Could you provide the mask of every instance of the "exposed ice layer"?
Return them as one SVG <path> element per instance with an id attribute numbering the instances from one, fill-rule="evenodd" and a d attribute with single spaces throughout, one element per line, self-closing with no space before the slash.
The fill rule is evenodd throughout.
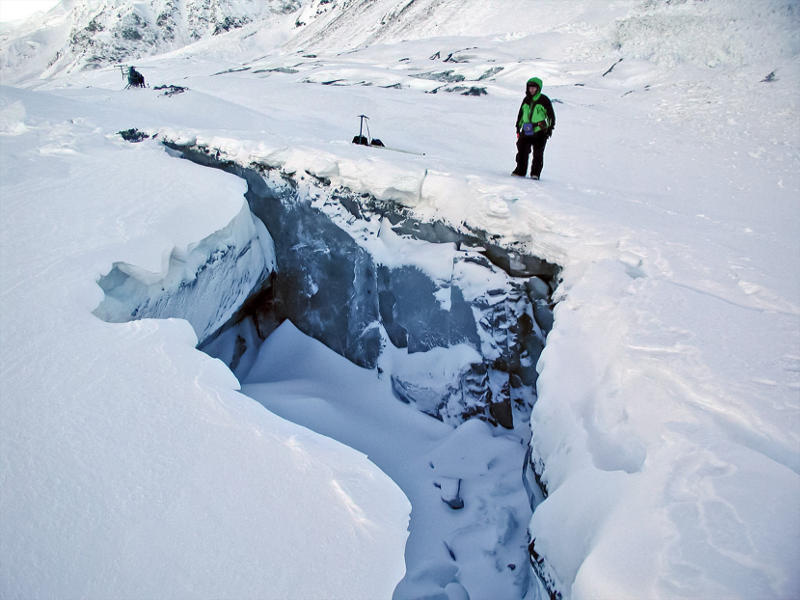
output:
<path id="1" fill-rule="evenodd" d="M 246 376 L 259 344 L 283 321 L 289 318 L 299 329 L 360 366 L 388 371 L 397 397 L 440 419 L 456 424 L 474 415 L 512 429 L 515 406 L 532 406 L 537 375 L 535 366 L 552 322 L 549 291 L 555 284 L 533 276 L 512 278 L 489 260 L 476 235 L 457 232 L 440 224 L 423 224 L 389 204 L 340 188 L 334 189 L 314 178 L 291 179 L 272 170 L 262 173 L 214 158 L 216 153 L 184 147 L 187 158 L 236 173 L 248 181 L 247 197 L 254 213 L 267 225 L 275 242 L 277 270 L 266 286 L 202 349 L 224 360 L 241 379 Z M 494 260 L 515 265 L 516 272 L 558 273 L 555 266 L 532 257 L 528 262 L 493 249 Z M 431 350 L 461 346 L 473 349 L 443 358 Z M 383 350 L 387 343 L 406 352 L 392 352 L 389 360 Z M 425 366 L 414 359 L 416 353 L 428 353 Z M 411 237 L 419 231 L 427 241 Z M 452 356 L 458 356 L 462 362 L 452 365 Z"/>
<path id="2" fill-rule="evenodd" d="M 136 319 L 178 317 L 189 321 L 201 343 L 231 317 L 244 301 L 275 268 L 275 254 L 272 239 L 263 224 L 254 217 L 244 204 L 242 210 L 227 226 L 196 244 L 183 249 L 175 248 L 166 259 L 162 273 L 153 273 L 126 263 L 115 263 L 110 272 L 97 281 L 106 295 L 93 313 L 108 322 L 124 322 Z"/>
<path id="3" fill-rule="evenodd" d="M 377 284 L 381 322 L 395 347 L 408 349 L 409 354 L 428 351 L 435 347 L 445 347 L 464 342 L 479 348 L 480 340 L 470 306 L 465 300 L 461 291 L 457 286 L 442 287 L 418 268 L 407 266 L 396 268 L 379 266 Z"/>
<path id="4" fill-rule="evenodd" d="M 458 231 L 439 220 L 429 222 L 423 221 L 409 208 L 398 203 L 364 194 L 350 197 L 336 193 L 335 198 L 356 218 L 365 218 L 372 214 L 376 214 L 386 218 L 392 225 L 391 229 L 398 234 L 434 243 L 454 243 L 459 248 L 466 246 L 474 249 L 493 264 L 512 277 L 532 277 L 536 280 L 530 284 L 541 298 L 549 297 L 556 285 L 560 271 L 559 266 L 546 260 L 517 249 L 499 245 L 491 241 L 492 236 L 484 230 L 465 226 L 466 231 Z"/>

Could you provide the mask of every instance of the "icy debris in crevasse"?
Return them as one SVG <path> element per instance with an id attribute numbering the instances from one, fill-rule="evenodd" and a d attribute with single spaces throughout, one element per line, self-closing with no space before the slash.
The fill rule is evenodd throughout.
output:
<path id="1" fill-rule="evenodd" d="M 441 490 L 442 494 L 441 499 L 446 504 L 452 509 L 457 510 L 464 508 L 464 501 L 461 495 L 461 488 L 462 480 L 459 478 L 442 477 L 440 481 L 434 484 L 437 487 Z"/>
<path id="2" fill-rule="evenodd" d="M 185 250 L 173 249 L 163 273 L 151 273 L 125 263 L 116 263 L 107 275 L 100 278 L 98 283 L 105 293 L 104 299 L 94 311 L 95 315 L 108 322 L 123 322 L 144 318 L 184 318 L 190 322 L 201 342 L 228 320 L 247 298 L 267 277 L 274 268 L 274 251 L 271 238 L 261 222 L 253 218 L 245 205 L 241 212 L 228 226 Z"/>

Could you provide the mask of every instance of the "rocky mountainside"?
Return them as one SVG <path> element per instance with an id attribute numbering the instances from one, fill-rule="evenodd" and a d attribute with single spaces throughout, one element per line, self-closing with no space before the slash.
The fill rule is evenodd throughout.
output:
<path id="1" fill-rule="evenodd" d="M 5 84 L 18 84 L 29 79 L 48 78 L 62 74 L 135 61 L 144 57 L 176 50 L 193 43 L 225 34 L 231 35 L 231 44 L 246 40 L 244 45 L 257 47 L 259 39 L 268 38 L 268 43 L 262 45 L 265 52 L 281 47 L 288 51 L 333 49 L 337 51 L 410 39 L 469 36 L 491 37 L 542 32 L 555 29 L 585 35 L 584 21 L 593 6 L 582 3 L 565 3 L 560 0 L 540 0 L 535 3 L 535 19 L 519 19 L 519 15 L 531 12 L 531 0 L 63 0 L 45 15 L 32 18 L 20 27 L 0 32 L 0 71 Z M 632 7 L 641 4 L 642 0 L 621 0 L 610 16 L 621 16 Z M 606 31 L 598 37 L 609 39 Z"/>
<path id="2" fill-rule="evenodd" d="M 0 39 L 0 64 L 5 82 L 12 83 L 31 76 L 49 76 L 59 73 L 98 68 L 176 49 L 204 38 L 216 36 L 252 23 L 286 20 L 302 6 L 301 0 L 64 0 L 43 17 L 34 18 L 15 30 L 5 32 Z"/>
<path id="3" fill-rule="evenodd" d="M 553 0 L 339 0 L 62 0 L 54 9 L 13 29 L 0 30 L 0 75 L 4 84 L 19 84 L 25 81 L 135 61 L 145 57 L 176 50 L 196 42 L 226 35 L 232 47 L 249 48 L 255 56 L 281 48 L 286 51 L 346 51 L 375 44 L 427 38 L 485 38 L 490 45 L 531 35 L 547 35 L 552 50 L 552 35 L 559 34 L 565 42 L 558 48 L 559 60 L 580 60 L 601 55 L 614 59 L 646 60 L 669 69 L 685 61 L 707 69 L 728 65 L 740 67 L 753 62 L 773 64 L 770 69 L 793 56 L 800 42 L 797 26 L 800 19 L 797 3 L 791 0 L 766 0 L 754 4 L 739 0 L 730 3 L 695 0 L 619 0 L 601 9 L 596 3 Z M 728 40 L 724 45 L 704 43 L 708 35 Z M 773 45 L 759 43 L 766 31 L 777 39 Z M 532 44 L 526 43 L 518 51 L 529 52 Z M 532 45 L 539 48 L 545 39 Z"/>

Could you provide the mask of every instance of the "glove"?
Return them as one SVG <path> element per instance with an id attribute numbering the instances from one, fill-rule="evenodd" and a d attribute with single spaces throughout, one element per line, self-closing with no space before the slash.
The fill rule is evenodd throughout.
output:
<path id="1" fill-rule="evenodd" d="M 547 133 L 547 137 L 548 139 L 552 136 L 554 129 L 554 127 L 550 127 Z"/>

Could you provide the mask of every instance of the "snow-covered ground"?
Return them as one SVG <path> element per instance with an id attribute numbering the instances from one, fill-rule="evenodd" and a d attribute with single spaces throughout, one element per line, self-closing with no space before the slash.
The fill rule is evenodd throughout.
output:
<path id="1" fill-rule="evenodd" d="M 244 183 L 232 176 L 177 160 L 153 141 L 128 145 L 115 132 L 132 127 L 173 139 L 207 144 L 243 164 L 261 162 L 303 178 L 305 172 L 410 207 L 421 217 L 481 229 L 563 267 L 554 326 L 539 364 L 538 399 L 532 417 L 532 449 L 550 496 L 537 507 L 529 528 L 549 583 L 568 598 L 791 597 L 800 595 L 800 214 L 800 8 L 788 0 L 680 2 L 477 2 L 428 2 L 379 28 L 369 9 L 338 17 L 335 6 L 278 48 L 277 32 L 248 27 L 137 63 L 151 89 L 125 91 L 117 67 L 18 81 L 18 71 L 2 70 L 0 94 L 0 298 L 0 594 L 4 597 L 180 597 L 387 598 L 403 576 L 409 510 L 398 462 L 374 460 L 389 477 L 357 451 L 374 453 L 352 436 L 353 450 L 278 417 L 235 390 L 239 384 L 224 365 L 195 350 L 196 339 L 226 317 L 214 310 L 197 312 L 204 327 L 174 319 L 108 323 L 94 316 L 105 295 L 96 282 L 116 265 L 156 285 L 176 260 L 195 266 L 199 253 L 269 241 L 243 210 Z M 559 117 L 540 181 L 510 179 L 515 144 L 511 129 L 527 77 L 539 75 Z M 311 377 L 306 388 L 274 387 L 273 410 L 314 428 L 314 413 L 281 412 L 291 396 L 320 394 Z M 370 115 L 371 135 L 412 154 L 352 146 L 361 112 Z M 254 286 L 269 261 L 268 251 L 230 285 Z M 169 97 L 152 88 L 161 84 L 185 85 L 189 91 Z M 324 398 L 332 425 L 348 413 Z M 454 86 L 485 88 L 486 95 L 462 96 Z M 381 0 L 373 10 L 386 17 L 395 3 Z M 468 572 L 451 579 L 469 584 Z"/>
<path id="2" fill-rule="evenodd" d="M 286 589 L 300 597 L 387 597 L 404 572 L 403 555 L 409 506 L 395 485 L 363 456 L 279 418 L 234 391 L 239 385 L 222 363 L 195 350 L 196 334 L 184 320 L 147 320 L 109 325 L 91 313 L 104 297 L 96 282 L 118 260 L 155 275 L 212 233 L 217 248 L 244 243 L 234 235 L 225 235 L 227 222 L 238 222 L 237 235 L 249 229 L 242 220 L 244 184 L 236 178 L 167 157 L 158 146 L 131 146 L 87 119 L 86 106 L 4 90 L 2 265 L 2 492 L 0 496 L 0 547 L 3 597 L 285 597 Z"/>

